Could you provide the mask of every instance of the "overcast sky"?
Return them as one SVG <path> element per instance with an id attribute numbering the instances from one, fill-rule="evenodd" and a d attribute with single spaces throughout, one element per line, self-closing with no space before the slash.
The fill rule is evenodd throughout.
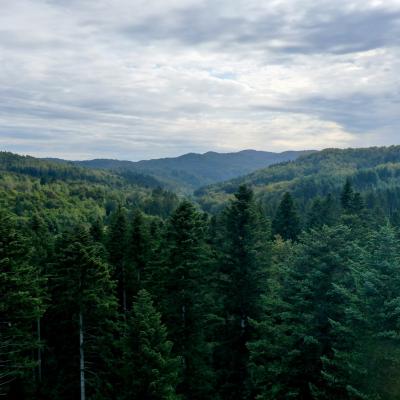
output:
<path id="1" fill-rule="evenodd" d="M 38 156 L 52 156 L 75 160 L 102 157 L 134 160 L 179 155 L 187 152 L 234 151 L 249 148 L 274 151 L 294 149 L 400 144 L 400 0 L 86 0 L 2 0 L 0 17 L 0 149 Z"/>

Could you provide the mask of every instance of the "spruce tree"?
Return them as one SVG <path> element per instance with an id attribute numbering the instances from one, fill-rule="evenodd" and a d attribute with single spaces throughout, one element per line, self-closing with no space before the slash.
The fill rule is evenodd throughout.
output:
<path id="1" fill-rule="evenodd" d="M 131 284 L 128 288 L 128 298 L 132 298 L 137 293 L 139 289 L 143 287 L 147 279 L 146 274 L 148 273 L 147 269 L 151 253 L 151 249 L 152 245 L 150 241 L 150 234 L 143 215 L 141 211 L 135 209 L 129 231 L 127 245 L 127 273 L 128 277 L 127 281 Z"/>
<path id="2" fill-rule="evenodd" d="M 272 224 L 272 230 L 274 235 L 280 235 L 283 239 L 288 240 L 296 240 L 300 232 L 300 222 L 299 217 L 297 213 L 296 207 L 291 194 L 287 192 L 285 193 L 279 206 Z"/>
<path id="3" fill-rule="evenodd" d="M 267 306 L 264 317 L 265 325 L 259 328 L 260 339 L 252 344 L 254 368 L 263 373 L 257 377 L 259 399 L 296 399 L 303 400 L 317 398 L 331 399 L 335 398 L 346 399 L 348 394 L 345 380 L 328 390 L 326 365 L 333 357 L 339 345 L 349 351 L 354 344 L 344 331 L 337 329 L 338 324 L 345 323 L 352 300 L 347 296 L 357 288 L 354 274 L 362 254 L 358 248 L 351 240 L 352 231 L 346 226 L 329 227 L 325 226 L 319 230 L 312 230 L 302 236 L 293 256 L 288 259 L 287 273 L 282 286 L 280 298 L 271 316 L 271 311 Z M 262 364 L 263 360 L 258 353 L 269 354 L 267 364 Z"/>
<path id="4" fill-rule="evenodd" d="M 111 215 L 108 230 L 106 246 L 109 256 L 109 262 L 112 268 L 112 277 L 117 283 L 117 296 L 120 308 L 125 314 L 128 309 L 127 287 L 128 287 L 126 266 L 127 262 L 127 254 L 128 248 L 127 244 L 128 232 L 128 226 L 126 212 L 119 204 L 117 208 Z"/>
<path id="5" fill-rule="evenodd" d="M 47 368 L 47 380 L 49 396 L 59 399 L 85 398 L 108 399 L 112 394 L 112 389 L 109 378 L 113 371 L 114 337 L 117 319 L 117 301 L 114 295 L 114 284 L 111 278 L 109 268 L 102 258 L 102 253 L 96 243 L 92 239 L 88 229 L 83 226 L 78 226 L 62 236 L 57 248 L 57 257 L 54 264 L 50 281 L 52 304 L 47 315 L 46 337 L 51 357 L 48 357 Z"/>
<path id="6" fill-rule="evenodd" d="M 324 398 L 333 398 L 332 393 L 335 394 L 339 385 L 346 386 L 348 399 L 382 399 L 393 400 L 398 398 L 398 371 L 400 367 L 400 341 L 397 333 L 400 322 L 400 315 L 398 309 L 400 298 L 400 242 L 392 226 L 386 225 L 371 233 L 365 243 L 365 248 L 361 266 L 356 271 L 357 291 L 349 290 L 343 292 L 350 301 L 345 321 L 332 321 L 333 326 L 341 337 L 336 346 L 332 357 L 324 357 L 324 371 L 325 384 L 321 391 Z"/>
<path id="7" fill-rule="evenodd" d="M 364 200 L 359 192 L 355 192 L 352 185 L 350 180 L 347 179 L 342 191 L 341 196 L 341 202 L 342 208 L 345 214 L 352 214 L 360 216 L 365 208 Z"/>
<path id="8" fill-rule="evenodd" d="M 0 368 L 0 394 L 5 395 L 10 399 L 24 398 L 33 388 L 31 377 L 37 367 L 38 360 L 36 356 L 40 346 L 34 327 L 42 315 L 44 310 L 43 294 L 42 287 L 43 282 L 36 269 L 31 262 L 31 251 L 28 241 L 18 232 L 17 227 L 11 216 L 2 211 L 0 215 Z"/>
<path id="9" fill-rule="evenodd" d="M 205 283 L 208 274 L 210 274 L 209 251 L 205 241 L 205 226 L 203 217 L 189 201 L 183 201 L 169 219 L 166 228 L 165 238 L 163 244 L 161 259 L 153 276 L 153 292 L 157 297 L 161 312 L 171 338 L 178 338 L 173 348 L 173 353 L 181 358 L 182 362 L 181 380 L 177 391 L 187 399 L 199 399 L 210 398 L 214 390 L 214 376 L 211 366 L 211 347 L 207 341 L 209 305 L 207 299 Z"/>
<path id="10" fill-rule="evenodd" d="M 282 349 L 286 350 L 292 345 L 290 336 L 286 335 L 287 326 L 283 322 L 282 316 L 290 309 L 283 299 L 283 290 L 285 281 L 289 272 L 288 266 L 298 244 L 283 240 L 279 235 L 271 247 L 271 265 L 268 276 L 265 293 L 261 299 L 262 316 L 257 320 L 250 320 L 251 324 L 254 329 L 254 335 L 247 345 L 250 352 L 249 359 L 249 380 L 251 384 L 253 398 L 257 399 L 272 400 L 283 398 L 287 399 L 296 398 L 285 386 L 284 378 L 291 372 L 286 369 L 286 365 L 282 362 Z"/>
<path id="11" fill-rule="evenodd" d="M 172 342 L 168 340 L 167 330 L 161 321 L 161 316 L 154 307 L 151 297 L 147 291 L 143 289 L 139 292 L 127 319 L 127 330 L 123 340 L 123 363 L 122 367 L 123 385 L 121 400 L 141 399 L 146 400 L 175 400 L 179 399 L 176 391 L 181 363 L 179 359 L 172 355 Z"/>
<path id="12" fill-rule="evenodd" d="M 347 211 L 352 210 L 353 206 L 354 192 L 350 179 L 346 179 L 346 181 L 341 194 L 341 204 L 343 209 Z"/>
<path id="13" fill-rule="evenodd" d="M 339 214 L 334 200 L 331 194 L 330 194 L 324 198 L 316 197 L 318 198 L 314 199 L 311 205 L 311 208 L 307 214 L 307 228 L 320 228 L 324 225 L 332 226 L 338 220 Z"/>
<path id="14" fill-rule="evenodd" d="M 31 256 L 31 262 L 35 269 L 36 276 L 39 281 L 41 291 L 45 296 L 44 298 L 45 304 L 48 299 L 46 295 L 47 289 L 48 265 L 54 254 L 54 239 L 49 231 L 46 223 L 42 216 L 37 213 L 34 213 L 29 221 L 28 226 L 29 241 L 32 249 Z M 37 367 L 36 370 L 35 378 L 37 385 L 37 393 L 40 394 L 43 375 L 42 370 L 43 349 L 42 332 L 42 320 L 41 316 L 36 319 L 36 335 L 39 345 L 36 352 Z"/>
<path id="15" fill-rule="evenodd" d="M 268 224 L 264 219 L 255 203 L 252 190 L 245 186 L 241 186 L 236 194 L 234 199 L 224 212 L 223 225 L 224 239 L 222 244 L 219 274 L 219 284 L 218 295 L 222 297 L 223 307 L 221 315 L 222 324 L 218 333 L 218 339 L 219 343 L 215 353 L 216 365 L 219 377 L 220 394 L 223 399 L 244 398 L 247 394 L 246 384 L 248 377 L 247 368 L 249 354 L 246 343 L 253 338 L 253 329 L 250 323 L 251 318 L 257 320 L 260 315 L 261 296 L 264 294 L 269 262 L 269 246 L 268 239 L 270 235 Z"/>

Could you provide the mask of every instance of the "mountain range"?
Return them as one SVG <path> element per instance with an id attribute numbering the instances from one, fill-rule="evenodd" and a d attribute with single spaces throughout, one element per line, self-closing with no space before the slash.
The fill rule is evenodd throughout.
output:
<path id="1" fill-rule="evenodd" d="M 126 175 L 130 173 L 149 175 L 159 181 L 163 186 L 176 191 L 190 192 L 198 188 L 215 183 L 224 181 L 244 175 L 273 164 L 295 160 L 300 157 L 311 153 L 314 151 L 287 151 L 279 153 L 251 150 L 244 150 L 236 153 L 225 153 L 209 152 L 202 154 L 190 153 L 174 158 L 164 158 L 139 161 L 135 162 L 110 159 L 97 159 L 82 161 L 71 161 L 72 164 L 90 168 L 117 171 Z M 51 161 L 64 162 L 68 161 L 57 159 L 46 159 Z"/>
<path id="2" fill-rule="evenodd" d="M 344 149 L 326 149 L 303 156 L 292 162 L 285 162 L 273 165 L 233 179 L 200 188 L 194 192 L 195 197 L 205 210 L 210 211 L 216 210 L 228 201 L 240 185 L 244 184 L 252 187 L 257 197 L 265 207 L 274 209 L 279 202 L 285 192 L 290 192 L 296 200 L 299 207 L 304 209 L 308 207 L 310 199 L 330 194 L 338 197 L 346 180 L 349 179 L 357 190 L 363 194 L 369 208 L 373 208 L 373 202 L 378 197 L 379 202 L 386 205 L 388 209 L 394 211 L 396 203 L 390 198 L 398 198 L 398 191 L 400 194 L 400 146 L 390 146 L 388 147 L 352 148 Z"/>

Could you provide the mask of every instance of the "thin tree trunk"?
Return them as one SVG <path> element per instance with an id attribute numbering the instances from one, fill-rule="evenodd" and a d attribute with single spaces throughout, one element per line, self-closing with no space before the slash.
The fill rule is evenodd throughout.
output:
<path id="1" fill-rule="evenodd" d="M 125 317 L 126 317 L 127 311 L 127 301 L 126 290 L 125 273 L 125 269 L 126 268 L 122 267 L 121 272 L 121 277 L 122 295 L 122 305 L 124 316 Z"/>
<path id="2" fill-rule="evenodd" d="M 38 346 L 37 353 L 38 373 L 38 380 L 40 384 L 42 380 L 42 362 L 41 343 L 41 319 L 39 318 L 37 318 L 37 337 L 39 345 Z"/>
<path id="3" fill-rule="evenodd" d="M 79 334 L 80 356 L 80 400 L 85 400 L 85 369 L 84 350 L 84 344 L 83 323 L 83 319 L 82 312 L 80 312 L 79 315 Z"/>
<path id="4" fill-rule="evenodd" d="M 124 285 L 123 292 L 123 309 L 125 315 L 127 312 L 127 299 L 125 286 Z"/>

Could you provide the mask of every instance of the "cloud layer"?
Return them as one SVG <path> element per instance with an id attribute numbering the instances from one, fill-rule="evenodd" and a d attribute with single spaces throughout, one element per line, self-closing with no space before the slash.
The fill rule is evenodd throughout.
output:
<path id="1" fill-rule="evenodd" d="M 400 143 L 400 0 L 271 0 L 267 2 L 256 0 L 68 0 L 20 0 L 4 2 L 0 16 L 0 148 L 40 156 L 56 156 L 72 159 L 107 157 L 133 160 L 176 155 L 191 151 L 232 151 L 248 148 L 276 150 L 377 145 Z"/>

